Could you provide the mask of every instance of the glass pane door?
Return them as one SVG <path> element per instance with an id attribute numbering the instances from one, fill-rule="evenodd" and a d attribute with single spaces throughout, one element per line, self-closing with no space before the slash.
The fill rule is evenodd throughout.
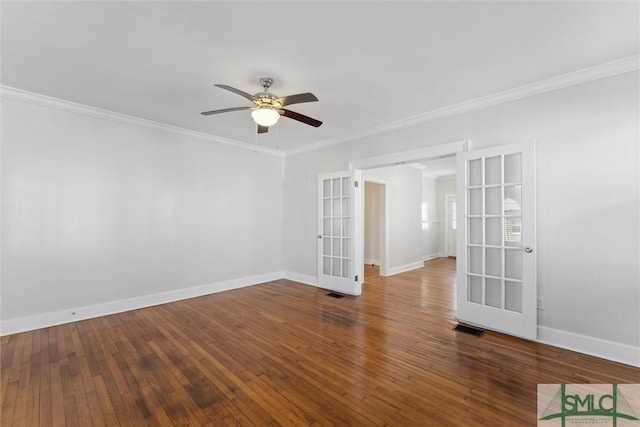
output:
<path id="1" fill-rule="evenodd" d="M 361 266 L 356 265 L 353 261 L 356 257 L 357 246 L 354 242 L 354 231 L 361 222 L 360 196 L 359 189 L 356 184 L 359 173 L 355 171 L 340 172 L 320 175 L 318 186 L 319 223 L 318 228 L 318 283 L 321 287 L 345 293 L 357 295 L 361 292 Z"/>
<path id="2" fill-rule="evenodd" d="M 322 218 L 323 222 L 322 239 L 323 250 L 322 255 L 322 271 L 324 275 L 348 278 L 352 275 L 351 266 L 351 244 L 352 239 L 350 226 L 351 218 L 351 207 L 352 203 L 351 190 L 352 180 L 350 176 L 323 179 L 322 188 Z"/>
<path id="3" fill-rule="evenodd" d="M 467 161 L 468 174 L 465 190 L 468 203 L 466 207 L 465 218 L 470 230 L 465 246 L 468 257 L 466 276 L 467 288 L 467 301 L 473 303 L 511 311 L 522 312 L 522 272 L 521 231 L 522 217 L 521 200 L 522 178 L 522 157 L 520 153 L 479 158 Z"/>
<path id="4" fill-rule="evenodd" d="M 458 217 L 459 227 L 458 288 L 458 316 L 461 320 L 521 336 L 535 339 L 537 314 L 536 309 L 535 256 L 532 252 L 535 241 L 535 208 L 533 156 L 533 143 L 504 146 L 464 153 L 458 155 L 458 195 L 460 200 Z"/>

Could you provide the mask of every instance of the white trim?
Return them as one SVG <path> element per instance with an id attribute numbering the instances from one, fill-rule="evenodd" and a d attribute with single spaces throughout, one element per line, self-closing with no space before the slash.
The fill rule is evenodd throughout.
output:
<path id="1" fill-rule="evenodd" d="M 0 336 L 8 335 L 38 329 L 124 312 L 211 294 L 264 283 L 280 279 L 284 276 L 282 272 L 274 272 L 234 279 L 180 289 L 102 303 L 81 307 L 33 315 L 0 321 Z"/>
<path id="2" fill-rule="evenodd" d="M 633 71 L 640 69 L 640 54 L 629 57 L 579 70 L 493 94 L 452 105 L 388 123 L 368 130 L 326 140 L 285 151 L 285 155 L 293 155 L 348 142 L 366 137 L 389 132 L 410 127 L 424 123 L 513 101 L 609 77 Z"/>
<path id="3" fill-rule="evenodd" d="M 379 266 L 380 264 L 380 260 L 378 259 L 365 258 L 364 260 L 364 264 L 367 265 L 375 265 Z"/>
<path id="4" fill-rule="evenodd" d="M 422 260 L 423 262 L 438 258 L 441 258 L 447 256 L 443 253 L 439 252 L 438 253 L 427 255 L 422 257 Z"/>
<path id="5" fill-rule="evenodd" d="M 424 261 L 420 261 L 412 263 L 396 267 L 389 268 L 388 275 L 393 275 L 417 269 L 424 267 L 423 262 Z"/>
<path id="6" fill-rule="evenodd" d="M 248 151 L 258 152 L 279 157 L 284 157 L 284 152 L 240 141 L 230 139 L 166 124 L 150 120 L 106 110 L 48 96 L 26 91 L 8 86 L 0 85 L 0 97 L 20 101 L 99 119 L 105 120 L 149 130 L 158 131 L 180 136 L 196 138 Z"/>
<path id="7" fill-rule="evenodd" d="M 314 276 L 295 272 L 289 271 L 283 271 L 283 278 L 289 280 L 293 281 L 307 285 L 314 286 L 318 287 L 318 283 L 317 276 Z"/>
<path id="8" fill-rule="evenodd" d="M 554 346 L 605 359 L 627 364 L 633 366 L 640 367 L 640 347 L 637 347 L 570 332 L 564 331 L 538 325 L 537 330 L 538 337 L 537 342 Z"/>
<path id="9" fill-rule="evenodd" d="M 468 151 L 470 143 L 469 140 L 458 141 L 433 145 L 416 149 L 380 155 L 357 160 L 349 161 L 349 169 L 369 169 L 402 164 L 412 163 L 418 160 L 431 159 L 436 159 L 441 157 L 448 156 L 460 152 Z"/>

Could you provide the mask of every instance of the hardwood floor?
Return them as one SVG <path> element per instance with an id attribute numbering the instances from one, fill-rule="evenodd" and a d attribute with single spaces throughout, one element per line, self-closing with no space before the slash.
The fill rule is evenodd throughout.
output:
<path id="1" fill-rule="evenodd" d="M 377 275 L 377 270 L 367 266 L 363 296 L 337 299 L 327 296 L 326 291 L 286 280 L 1 338 L 1 426 L 138 426 L 309 425 L 470 426 L 516 426 L 536 424 L 536 384 L 541 383 L 640 383 L 640 369 L 490 332 L 480 338 L 451 330 L 456 322 L 453 308 L 455 260 L 443 258 L 427 262 L 425 268 L 386 278 Z"/>

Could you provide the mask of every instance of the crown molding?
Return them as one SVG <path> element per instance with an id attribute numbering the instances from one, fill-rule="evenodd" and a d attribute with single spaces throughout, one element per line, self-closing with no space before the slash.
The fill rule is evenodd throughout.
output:
<path id="1" fill-rule="evenodd" d="M 247 151 L 258 152 L 279 157 L 285 157 L 283 151 L 262 147 L 235 140 L 212 135 L 203 132 L 195 131 L 150 120 L 114 112 L 73 102 L 31 92 L 7 86 L 0 85 L 0 97 L 20 101 L 82 115 L 154 131 L 158 131 L 180 136 L 195 138 Z"/>
<path id="2" fill-rule="evenodd" d="M 287 156 L 315 150 L 401 129 L 407 128 L 431 121 L 481 109 L 549 92 L 629 72 L 640 70 L 640 55 L 633 56 L 587 68 L 565 74 L 526 85 L 434 110 L 396 121 L 364 131 L 340 137 L 329 139 L 312 144 L 285 151 Z"/>

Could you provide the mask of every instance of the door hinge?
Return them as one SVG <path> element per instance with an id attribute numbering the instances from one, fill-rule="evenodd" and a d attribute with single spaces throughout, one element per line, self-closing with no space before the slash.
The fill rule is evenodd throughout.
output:
<path id="1" fill-rule="evenodd" d="M 358 181 L 354 181 L 355 187 L 358 188 L 359 186 L 359 182 Z"/>
<path id="2" fill-rule="evenodd" d="M 357 274 L 355 277 L 355 281 L 357 282 L 359 277 Z"/>

